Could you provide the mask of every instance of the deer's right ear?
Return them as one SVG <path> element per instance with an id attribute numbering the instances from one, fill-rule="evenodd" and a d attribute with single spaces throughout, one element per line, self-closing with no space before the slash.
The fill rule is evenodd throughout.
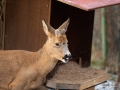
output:
<path id="1" fill-rule="evenodd" d="M 48 33 L 48 29 L 47 25 L 44 20 L 42 20 L 43 28 L 43 29 L 46 34 L 47 36 L 49 32 Z"/>
<path id="2" fill-rule="evenodd" d="M 46 35 L 50 36 L 50 34 L 54 34 L 54 28 L 52 28 L 49 24 L 44 21 L 46 20 L 42 20 L 43 28 L 43 29 L 46 34 Z"/>

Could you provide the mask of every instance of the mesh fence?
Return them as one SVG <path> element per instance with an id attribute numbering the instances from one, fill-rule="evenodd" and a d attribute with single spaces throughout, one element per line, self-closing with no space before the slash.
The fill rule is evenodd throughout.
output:
<path id="1" fill-rule="evenodd" d="M 2 43 L 3 37 L 3 33 L 4 21 L 4 14 L 3 10 L 4 6 L 4 0 L 0 0 L 0 50 L 2 47 Z"/>

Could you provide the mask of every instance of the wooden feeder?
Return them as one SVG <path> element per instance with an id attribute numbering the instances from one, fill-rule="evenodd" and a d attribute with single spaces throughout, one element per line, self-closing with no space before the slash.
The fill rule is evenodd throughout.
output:
<path id="1" fill-rule="evenodd" d="M 92 41 L 93 30 L 94 18 L 94 9 L 110 5 L 120 4 L 120 0 L 6 0 L 5 25 L 4 43 L 2 47 L 6 50 L 17 49 L 22 49 L 32 51 L 36 51 L 38 50 L 42 47 L 46 40 L 46 36 L 43 31 L 42 26 L 41 20 L 44 19 L 51 24 L 54 28 L 58 28 L 66 19 L 70 18 L 70 23 L 68 29 L 67 35 L 69 43 L 69 47 L 70 51 L 72 54 L 73 59 L 79 61 L 81 60 L 81 65 L 82 67 L 86 67 L 90 66 L 91 51 Z M 73 62 L 71 62 L 59 68 L 57 75 L 47 82 L 47 86 L 52 88 L 63 89 L 78 89 L 82 90 L 87 88 L 92 87 L 97 84 L 101 83 L 105 81 L 109 78 L 108 74 L 103 71 L 94 69 L 89 67 L 90 68 L 81 68 L 77 66 L 79 65 Z M 75 77 L 77 78 L 74 79 L 75 76 L 71 76 L 71 81 L 69 81 L 69 76 L 65 76 L 65 74 L 69 74 L 74 75 L 69 72 L 73 72 L 77 74 L 79 78 Z M 63 75 L 63 77 L 59 77 L 59 74 Z M 82 79 L 79 77 L 84 76 L 84 80 L 82 77 Z M 81 75 L 80 72 L 84 72 Z M 75 68 L 70 68 L 73 67 Z M 91 76 L 88 75 L 90 74 Z M 67 79 L 65 78 L 68 77 Z"/>

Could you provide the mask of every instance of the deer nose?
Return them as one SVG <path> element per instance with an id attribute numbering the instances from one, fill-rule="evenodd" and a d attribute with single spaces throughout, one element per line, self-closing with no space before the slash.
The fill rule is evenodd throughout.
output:
<path id="1" fill-rule="evenodd" d="M 63 58 L 64 60 L 68 60 L 72 58 L 72 55 L 71 54 L 67 55 L 67 53 Z"/>

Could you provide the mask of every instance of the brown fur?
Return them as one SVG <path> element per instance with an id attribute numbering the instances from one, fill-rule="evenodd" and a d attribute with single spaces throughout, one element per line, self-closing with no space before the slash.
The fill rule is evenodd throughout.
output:
<path id="1" fill-rule="evenodd" d="M 0 52 L 0 86 L 0 90 L 2 90 L 1 87 L 2 88 L 3 88 L 7 90 L 8 90 L 8 88 L 12 90 L 30 90 L 40 86 L 42 83 L 43 78 L 53 69 L 57 62 L 57 60 L 53 58 L 49 57 L 49 56 L 45 50 L 44 48 L 43 51 L 40 55 L 40 51 L 36 52 L 32 52 L 19 50 L 18 52 L 18 50 L 14 51 L 13 50 L 11 51 L 4 51 Z M 7 56 L 7 57 L 5 56 L 6 54 Z M 49 60 L 47 59 L 48 57 L 49 59 Z M 12 88 L 17 88 L 15 89 Z"/>
<path id="2" fill-rule="evenodd" d="M 62 36 L 57 37 L 51 33 L 49 33 L 48 38 L 48 39 L 45 44 L 43 47 L 43 48 L 36 52 L 31 52 L 23 50 L 7 50 L 5 51 L 1 50 L 0 53 L 0 90 L 33 90 L 39 90 L 40 86 L 41 85 L 43 80 L 49 72 L 53 69 L 56 64 L 58 60 L 64 56 L 61 49 L 57 49 L 55 46 L 55 43 L 58 42 L 62 45 L 62 43 L 67 42 L 66 36 L 64 35 L 60 35 Z M 46 29 L 46 27 L 43 28 Z M 51 40 L 48 40 L 50 39 L 51 37 Z"/>

